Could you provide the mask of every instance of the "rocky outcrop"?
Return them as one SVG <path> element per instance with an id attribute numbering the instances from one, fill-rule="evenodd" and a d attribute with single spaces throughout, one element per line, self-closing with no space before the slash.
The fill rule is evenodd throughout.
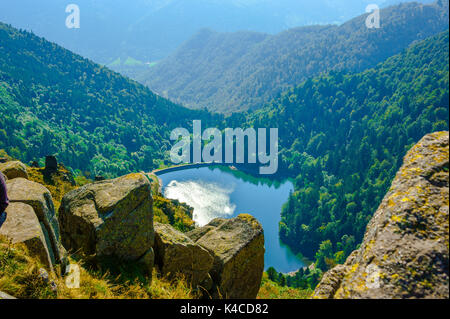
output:
<path id="1" fill-rule="evenodd" d="M 210 272 L 214 285 L 211 291 L 211 297 L 216 298 L 239 299 L 251 299 L 256 298 L 260 285 L 264 268 L 264 238 L 262 226 L 256 219 L 249 215 L 244 214 L 232 219 L 216 219 L 204 227 L 192 231 L 186 234 L 197 244 L 208 250 L 212 255 L 214 259 L 213 266 Z"/>
<path id="2" fill-rule="evenodd" d="M 208 290 L 211 288 L 210 281 L 209 272 L 213 264 L 213 258 L 207 250 L 196 244 L 188 237 L 184 234 L 178 231 L 168 224 L 154 223 L 156 238 L 155 244 L 156 262 L 162 275 L 173 279 L 177 274 L 181 274 L 186 278 L 187 282 L 194 287 L 201 286 L 202 289 Z"/>
<path id="3" fill-rule="evenodd" d="M 58 171 L 58 164 L 57 160 L 55 156 L 46 156 L 45 161 L 45 171 L 49 174 L 53 173 Z"/>
<path id="4" fill-rule="evenodd" d="M 41 228 L 45 237 L 50 256 L 53 264 L 58 263 L 66 264 L 66 254 L 64 249 L 60 243 L 58 222 L 56 218 L 54 206 L 51 194 L 43 185 L 33 182 L 23 178 L 15 178 L 6 182 L 10 203 L 23 203 L 32 207 L 41 225 Z"/>
<path id="5" fill-rule="evenodd" d="M 51 243 L 47 242 L 41 227 L 41 225 L 32 207 L 23 203 L 11 203 L 6 210 L 7 214 L 7 219 L 0 229 L 0 235 L 6 236 L 7 238 L 11 240 L 12 244 L 23 243 L 27 248 L 30 255 L 36 258 L 44 265 L 48 267 L 52 267 L 52 259 L 50 255 L 48 247 L 51 247 Z"/>
<path id="6" fill-rule="evenodd" d="M 4 163 L 0 163 L 0 172 L 4 174 L 8 179 L 21 178 L 23 178 L 28 179 L 28 175 L 26 166 L 22 163 L 19 161 L 9 161 Z"/>
<path id="7" fill-rule="evenodd" d="M 151 260 L 151 253 L 154 242 L 152 199 L 150 181 L 142 174 L 131 174 L 115 179 L 96 182 L 67 193 L 62 200 L 58 216 L 61 228 L 62 243 L 68 250 L 98 257 L 114 257 L 125 261 Z"/>
<path id="8" fill-rule="evenodd" d="M 361 247 L 350 255 L 346 262 L 326 273 L 314 293 L 313 298 L 449 298 L 449 132 L 438 132 L 426 136 L 407 153 L 403 165 L 397 174 L 390 189 L 369 224 Z"/>

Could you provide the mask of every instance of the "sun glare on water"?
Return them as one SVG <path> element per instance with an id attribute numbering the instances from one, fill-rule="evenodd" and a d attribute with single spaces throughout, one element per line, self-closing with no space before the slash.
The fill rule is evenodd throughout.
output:
<path id="1" fill-rule="evenodd" d="M 181 182 L 174 180 L 169 183 L 165 189 L 164 194 L 166 198 L 176 199 L 189 205 L 194 208 L 193 219 L 199 226 L 203 226 L 207 224 L 212 220 L 219 217 L 224 218 L 229 218 L 234 214 L 236 207 L 230 200 L 230 196 L 234 189 L 225 187 L 214 183 L 199 181 L 185 181 Z"/>

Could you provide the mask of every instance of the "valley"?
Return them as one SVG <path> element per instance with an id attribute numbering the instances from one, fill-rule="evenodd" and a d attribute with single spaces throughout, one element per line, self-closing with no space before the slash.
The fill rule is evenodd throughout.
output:
<path id="1" fill-rule="evenodd" d="M 441 227 L 448 214 L 449 48 L 448 0 L 417 2 L 389 1 L 381 11 L 381 29 L 368 29 L 365 25 L 366 14 L 347 13 L 338 24 L 310 25 L 305 18 L 293 18 L 297 27 L 285 28 L 286 19 L 267 13 L 275 4 L 268 0 L 263 13 L 252 11 L 258 19 L 245 21 L 242 31 L 224 27 L 187 29 L 183 35 L 161 33 L 147 53 L 149 44 L 140 40 L 166 14 L 188 16 L 187 12 L 202 12 L 198 6 L 176 1 L 138 1 L 148 9 L 145 17 L 134 7 L 125 8 L 115 34 L 83 48 L 78 40 L 64 47 L 47 40 L 48 26 L 44 26 L 45 10 L 39 18 L 39 35 L 0 21 L 0 166 L 7 176 L 13 200 L 11 215 L 19 216 L 32 195 L 47 196 L 47 216 L 34 207 L 26 208 L 28 216 L 37 217 L 51 238 L 50 265 L 65 268 L 66 252 L 84 251 L 86 294 L 96 295 L 93 282 L 100 281 L 105 296 L 121 297 L 101 276 L 121 286 L 124 296 L 219 298 L 223 292 L 243 298 L 261 296 L 305 298 L 384 296 L 379 290 L 360 291 L 351 281 L 388 272 L 385 282 L 399 290 L 386 289 L 386 297 L 444 296 L 448 274 L 441 264 L 448 263 L 448 252 L 442 252 L 448 228 Z M 376 236 L 390 240 L 397 235 L 406 244 L 395 248 L 406 256 L 412 256 L 406 231 L 413 241 L 425 245 L 423 261 L 438 260 L 437 266 L 427 268 L 408 259 L 418 271 L 409 273 L 395 263 L 395 252 L 384 251 Z M 30 258 L 25 250 L 18 250 L 9 278 L 22 278 L 16 269 L 41 262 Z M 250 8 L 237 1 L 230 6 L 213 1 L 204 12 L 224 7 L 248 17 Z M 46 168 L 48 154 L 63 164 L 53 178 Z M 261 21 L 267 14 L 277 21 L 271 30 L 262 30 Z M 16 282 L 8 281 L 3 290 L 0 280 L 0 293 L 14 294 Z M 0 256 L 9 256 L 5 238 L 0 237 Z M 57 293 L 41 287 L 38 296 L 58 297 Z M 383 217 L 389 230 L 388 236 L 376 227 Z M 83 31 L 97 37 L 106 30 L 90 31 L 94 23 Z M 119 281 L 113 276 L 122 272 L 132 282 Z M 366 256 L 367 251 L 381 259 L 378 264 Z M 19 296 L 28 297 L 29 290 L 16 289 Z M 62 34 L 52 34 L 50 40 L 60 42 Z M 335 9 L 323 18 L 329 21 L 339 9 Z M 179 270 L 187 281 L 172 277 Z M 125 265 L 107 259 L 119 256 Z M 432 205 L 424 199 L 423 193 L 434 200 Z M 414 181 L 424 186 L 412 191 Z M 118 14 L 117 7 L 103 18 Z M 108 260 L 89 258 L 94 253 Z M 60 296 L 73 296 L 63 288 Z M 8 265 L 1 257 L 0 270 Z M 129 26 L 125 16 L 136 20 Z M 353 258 L 370 268 L 364 270 Z M 55 283 L 62 286 L 62 279 L 56 276 Z M 435 239 L 431 229 L 440 229 Z M 93 8 L 105 8 L 100 1 Z M 95 49 L 105 41 L 104 50 Z M 403 190 L 403 181 L 412 187 Z M 27 193 L 28 188 L 39 191 Z"/>

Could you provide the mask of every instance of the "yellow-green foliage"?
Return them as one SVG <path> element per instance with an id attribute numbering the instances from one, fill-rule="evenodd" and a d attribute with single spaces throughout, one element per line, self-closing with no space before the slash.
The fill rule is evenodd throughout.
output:
<path id="1" fill-rule="evenodd" d="M 309 289 L 304 290 L 288 287 L 283 287 L 269 279 L 267 273 L 264 273 L 260 289 L 257 298 L 260 299 L 309 299 L 313 291 Z"/>
<path id="2" fill-rule="evenodd" d="M 8 160 L 12 160 L 12 158 L 7 154 L 5 150 L 1 149 L 0 150 L 0 158 L 6 158 Z"/>
<path id="3" fill-rule="evenodd" d="M 261 228 L 261 226 L 259 222 L 252 216 L 248 214 L 241 214 L 237 217 L 247 222 L 251 225 L 253 229 Z"/>
<path id="4" fill-rule="evenodd" d="M 154 203 L 153 202 L 154 221 L 160 223 L 166 224 L 170 224 L 179 230 L 185 232 L 193 229 L 195 225 L 194 221 L 192 219 L 192 212 L 191 208 L 183 204 L 181 204 L 176 201 L 171 200 L 164 198 L 161 192 L 161 182 L 157 176 L 153 174 L 147 174 L 146 176 L 150 179 L 151 183 L 152 192 Z"/>
<path id="5" fill-rule="evenodd" d="M 194 222 L 191 217 L 191 213 L 187 207 L 181 204 L 177 204 L 177 203 L 173 201 L 160 196 L 154 196 L 154 202 L 153 206 L 154 214 L 154 221 L 161 223 L 170 224 L 179 230 L 185 232 L 194 229 Z"/>
<path id="6" fill-rule="evenodd" d="M 68 180 L 70 173 L 66 168 L 59 164 L 58 172 L 51 174 L 51 176 L 46 175 L 43 168 L 37 168 L 27 167 L 28 176 L 31 181 L 44 185 L 50 192 L 52 196 L 55 205 L 55 209 L 57 212 L 59 207 L 63 196 L 68 192 L 78 187 L 74 185 Z"/>

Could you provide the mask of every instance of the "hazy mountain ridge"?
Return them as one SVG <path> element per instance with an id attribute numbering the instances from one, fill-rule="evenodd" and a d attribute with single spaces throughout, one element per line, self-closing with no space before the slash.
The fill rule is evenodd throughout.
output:
<path id="1" fill-rule="evenodd" d="M 212 116 L 204 112 L 195 112 L 174 104 L 154 94 L 147 88 L 112 71 L 30 33 L 18 30 L 4 24 L 0 23 L 0 128 L 0 149 L 4 149 L 13 156 L 27 162 L 41 158 L 49 154 L 55 154 L 69 167 L 103 175 L 115 176 L 135 170 L 150 170 L 159 165 L 158 161 L 164 158 L 166 150 L 170 147 L 169 134 L 172 128 L 192 125 L 192 119 L 201 119 L 206 120 Z"/>
<path id="2" fill-rule="evenodd" d="M 242 33 L 232 34 L 214 33 L 204 30 L 180 47 L 174 54 L 147 71 L 130 75 L 166 97 L 192 108 L 204 108 L 227 113 L 261 107 L 280 92 L 300 83 L 307 78 L 332 70 L 360 71 L 373 66 L 391 56 L 400 52 L 413 42 L 443 31 L 448 28 L 448 0 L 445 6 L 410 3 L 392 7 L 382 10 L 382 29 L 367 29 L 365 25 L 366 14 L 339 26 L 319 26 L 295 28 L 273 36 L 265 35 L 249 37 L 239 46 L 233 37 L 242 38 Z"/>
<path id="3" fill-rule="evenodd" d="M 35 0 L 0 1 L 0 20 L 19 28 L 30 30 L 43 37 L 102 64 L 110 64 L 120 58 L 122 62 L 129 57 L 140 62 L 141 68 L 146 66 L 142 63 L 152 62 L 165 57 L 200 29 L 205 27 L 227 32 L 245 30 L 274 33 L 296 26 L 321 23 L 339 23 L 363 13 L 367 4 L 372 3 L 387 5 L 390 1 L 378 0 L 342 0 L 338 1 L 318 0 L 312 2 L 308 0 L 139 0 L 128 1 L 120 0 L 79 0 L 75 2 L 81 9 L 81 29 L 67 29 L 64 24 L 66 18 L 65 7 L 72 2 L 56 0 L 40 0 L 38 6 Z M 119 65 L 112 65 L 118 70 Z M 423 3 L 431 0 L 422 0 Z M 121 67 L 127 66 L 121 63 Z"/>

